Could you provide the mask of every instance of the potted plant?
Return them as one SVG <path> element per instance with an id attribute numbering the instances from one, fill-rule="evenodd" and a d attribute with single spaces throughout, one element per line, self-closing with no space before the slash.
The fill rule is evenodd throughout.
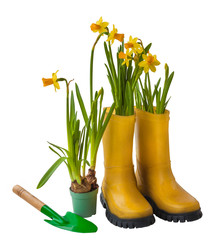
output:
<path id="1" fill-rule="evenodd" d="M 114 107 L 113 108 L 105 120 L 104 117 L 105 113 L 100 110 L 98 116 L 97 111 L 97 106 L 99 105 L 101 110 L 103 97 L 104 93 L 102 89 L 98 92 L 95 93 L 95 97 L 92 102 L 90 115 L 83 114 L 85 124 L 81 129 L 80 125 L 80 121 L 77 116 L 73 90 L 70 95 L 69 88 L 71 81 L 68 81 L 64 78 L 57 78 L 57 72 L 52 74 L 52 78 L 43 78 L 43 84 L 46 86 L 53 84 L 55 89 L 60 89 L 59 82 L 65 81 L 66 85 L 66 114 L 67 136 L 68 145 L 67 149 L 52 143 L 51 142 L 49 147 L 59 158 L 48 170 L 41 179 L 37 187 L 37 188 L 41 188 L 48 180 L 61 163 L 65 163 L 67 167 L 71 181 L 70 191 L 72 198 L 74 212 L 84 217 L 89 217 L 96 213 L 96 203 L 98 188 L 96 181 L 90 176 L 90 172 L 86 176 L 86 164 L 95 171 L 95 164 L 94 159 L 87 161 L 88 152 L 93 138 L 94 144 L 91 148 L 94 154 L 97 152 L 102 135 L 107 125 Z M 79 102 L 83 109 L 84 104 L 77 84 L 76 85 L 76 92 Z M 95 140 L 94 135 L 95 130 L 90 125 L 97 126 Z"/>

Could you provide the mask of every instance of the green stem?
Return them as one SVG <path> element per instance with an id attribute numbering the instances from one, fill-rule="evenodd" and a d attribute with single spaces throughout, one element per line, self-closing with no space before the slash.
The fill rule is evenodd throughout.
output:
<path id="1" fill-rule="evenodd" d="M 90 66 L 90 101 L 91 107 L 92 109 L 93 95 L 93 68 L 94 54 L 94 50 L 96 45 L 100 38 L 103 34 L 107 34 L 109 32 L 102 32 L 104 33 L 100 33 L 97 38 L 93 46 L 91 51 Z"/>
<path id="2" fill-rule="evenodd" d="M 71 169 L 70 171 L 72 174 L 73 178 L 77 180 L 79 184 L 80 182 L 81 184 L 81 179 L 76 172 L 75 159 L 75 151 L 74 149 L 72 136 L 71 129 L 70 119 L 69 110 L 69 84 L 71 83 L 66 81 L 66 88 L 67 92 L 66 97 L 66 117 L 67 133 L 68 147 L 68 151 L 70 154 L 70 156 L 71 160 L 69 165 Z"/>
<path id="3" fill-rule="evenodd" d="M 71 152 L 71 134 L 70 127 L 69 112 L 69 85 L 67 82 L 66 87 L 67 92 L 66 99 L 66 117 L 67 133 L 68 147 L 68 151 Z"/>
<path id="4" fill-rule="evenodd" d="M 96 150 L 92 152 L 91 158 L 90 169 L 95 170 L 96 166 L 96 162 L 97 154 L 98 149 L 96 149 Z"/>
<path id="5" fill-rule="evenodd" d="M 90 101 L 91 107 L 92 109 L 93 95 L 93 66 L 94 52 L 94 48 L 93 46 L 91 53 L 90 68 Z"/>

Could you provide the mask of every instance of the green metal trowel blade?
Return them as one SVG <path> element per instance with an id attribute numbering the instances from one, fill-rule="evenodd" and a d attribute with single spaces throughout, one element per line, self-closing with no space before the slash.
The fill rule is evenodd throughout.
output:
<path id="1" fill-rule="evenodd" d="M 63 215 L 63 217 L 58 214 L 49 207 L 46 205 L 44 205 L 41 210 L 41 212 L 53 219 L 51 220 L 43 220 L 50 224 L 56 227 L 66 230 L 76 232 L 85 233 L 89 233 L 96 232 L 98 228 L 97 227 L 96 225 L 89 221 L 76 214 L 69 212 L 68 211 L 64 217 Z"/>

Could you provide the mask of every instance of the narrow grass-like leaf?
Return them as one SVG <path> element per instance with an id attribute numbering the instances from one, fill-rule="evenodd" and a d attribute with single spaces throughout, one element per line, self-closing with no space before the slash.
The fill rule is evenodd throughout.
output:
<path id="1" fill-rule="evenodd" d="M 111 74 L 109 69 L 107 65 L 105 64 L 108 74 L 107 77 L 109 81 L 111 87 L 112 95 L 115 103 L 116 100 L 115 97 L 115 87 L 114 82 L 112 78 L 112 74 Z"/>
<path id="2" fill-rule="evenodd" d="M 133 92 L 131 86 L 129 82 L 127 82 L 126 87 L 127 89 L 126 94 L 126 98 L 128 109 L 128 115 L 133 115 L 134 113 L 134 105 L 133 96 Z"/>
<path id="3" fill-rule="evenodd" d="M 160 83 L 161 79 L 160 77 L 156 85 L 155 86 L 154 91 L 152 96 L 152 100 L 153 102 L 156 95 L 156 94 Z"/>
<path id="4" fill-rule="evenodd" d="M 113 58 L 112 54 L 111 45 L 109 41 L 108 47 L 110 60 L 111 62 L 113 73 L 113 78 L 114 76 L 116 83 L 117 81 L 117 77 L 115 67 Z M 117 86 L 119 85 L 117 84 L 116 84 Z"/>
<path id="5" fill-rule="evenodd" d="M 165 110 L 167 106 L 169 101 L 171 98 L 170 96 L 169 98 L 166 102 L 164 106 L 164 110 Z"/>
<path id="6" fill-rule="evenodd" d="M 52 175 L 62 162 L 63 162 L 68 158 L 64 157 L 62 157 L 58 159 L 48 170 L 41 179 L 38 185 L 37 184 L 37 189 L 41 188 L 49 179 Z"/>
<path id="7" fill-rule="evenodd" d="M 136 108 L 138 109 L 142 109 L 142 102 L 140 92 L 139 85 L 137 82 L 134 93 L 135 94 L 135 98 Z"/>
<path id="8" fill-rule="evenodd" d="M 81 132 L 79 140 L 79 149 L 78 158 L 81 159 L 82 157 L 83 150 L 85 138 L 85 128 L 87 127 L 84 126 Z"/>
<path id="9" fill-rule="evenodd" d="M 104 95 L 104 90 L 102 87 L 100 91 L 101 91 L 101 92 L 99 104 L 99 111 L 98 120 L 98 124 L 99 124 L 101 116 L 102 106 L 103 99 Z"/>
<path id="10" fill-rule="evenodd" d="M 62 157 L 59 153 L 54 150 L 51 146 L 48 147 L 56 154 L 60 157 Z"/>
<path id="11" fill-rule="evenodd" d="M 105 115 L 107 110 L 107 108 L 105 108 L 101 116 L 100 120 L 98 124 L 98 132 L 99 132 L 104 120 Z"/>
<path id="12" fill-rule="evenodd" d="M 156 113 L 159 114 L 160 114 L 160 108 L 161 94 L 161 88 L 160 86 L 158 93 L 157 91 L 156 100 Z"/>
<path id="13" fill-rule="evenodd" d="M 79 88 L 76 82 L 75 84 L 76 90 L 76 94 L 81 110 L 83 118 L 84 118 L 85 124 L 87 124 L 88 120 L 88 116 L 86 110 L 81 94 L 79 90 Z"/>
<path id="14" fill-rule="evenodd" d="M 136 85 L 143 71 L 143 69 L 138 69 L 137 75 L 136 76 L 132 84 L 132 90 L 134 91 Z"/>
<path id="15" fill-rule="evenodd" d="M 52 143 L 48 142 L 48 144 L 49 144 L 61 151 L 65 157 L 65 151 L 64 153 L 63 148 L 56 145 Z"/>
<path id="16" fill-rule="evenodd" d="M 152 45 L 152 43 L 148 44 L 144 50 L 146 54 L 147 54 L 150 49 Z"/>
<path id="17" fill-rule="evenodd" d="M 174 72 L 172 72 L 169 77 L 166 81 L 163 91 L 163 92 L 160 105 L 160 113 L 163 113 L 165 109 L 164 108 L 164 107 L 166 100 L 169 88 L 171 84 L 174 74 Z"/>
<path id="18" fill-rule="evenodd" d="M 68 150 L 62 147 L 60 147 L 52 143 L 48 142 L 51 145 L 57 148 L 58 149 L 65 155 L 64 152 L 66 152 L 66 153 L 69 158 L 71 155 L 70 152 Z M 63 152 L 63 151 L 65 151 Z"/>
<path id="19" fill-rule="evenodd" d="M 143 96 L 143 109 L 144 111 L 148 111 L 148 107 L 149 103 L 148 104 L 147 94 L 145 89 L 142 90 Z"/>
<path id="20" fill-rule="evenodd" d="M 153 113 L 153 104 L 152 97 L 151 84 L 150 80 L 149 73 L 147 73 L 148 88 L 146 91 L 146 93 L 148 101 L 148 111 L 152 113 Z"/>
<path id="21" fill-rule="evenodd" d="M 113 103 L 107 115 L 101 128 L 100 129 L 100 130 L 97 135 L 94 147 L 94 156 L 95 156 L 98 150 L 99 145 L 105 130 L 108 124 L 113 112 L 115 107 L 115 103 Z M 96 164 L 95 162 L 94 164 Z"/>

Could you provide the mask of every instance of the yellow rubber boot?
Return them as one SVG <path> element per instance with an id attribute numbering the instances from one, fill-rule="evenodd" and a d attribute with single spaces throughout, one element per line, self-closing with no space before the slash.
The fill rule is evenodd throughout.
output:
<path id="1" fill-rule="evenodd" d="M 136 109 L 136 146 L 137 168 L 136 176 L 138 188 L 150 203 L 152 205 L 154 213 L 159 217 L 165 220 L 177 222 L 192 221 L 201 218 L 202 214 L 198 201 L 188 193 L 176 182 L 171 169 L 169 149 L 168 127 L 169 119 L 169 111 L 167 111 L 163 114 L 154 114 Z"/>
<path id="2" fill-rule="evenodd" d="M 125 228 L 144 227 L 153 224 L 155 221 L 152 208 L 147 201 L 138 190 L 132 161 L 132 156 L 133 140 L 135 121 L 135 116 L 124 116 L 112 115 L 103 137 L 104 161 L 105 173 L 102 185 L 101 202 L 104 208 L 106 208 L 106 216 L 111 223 L 117 226 Z"/>

